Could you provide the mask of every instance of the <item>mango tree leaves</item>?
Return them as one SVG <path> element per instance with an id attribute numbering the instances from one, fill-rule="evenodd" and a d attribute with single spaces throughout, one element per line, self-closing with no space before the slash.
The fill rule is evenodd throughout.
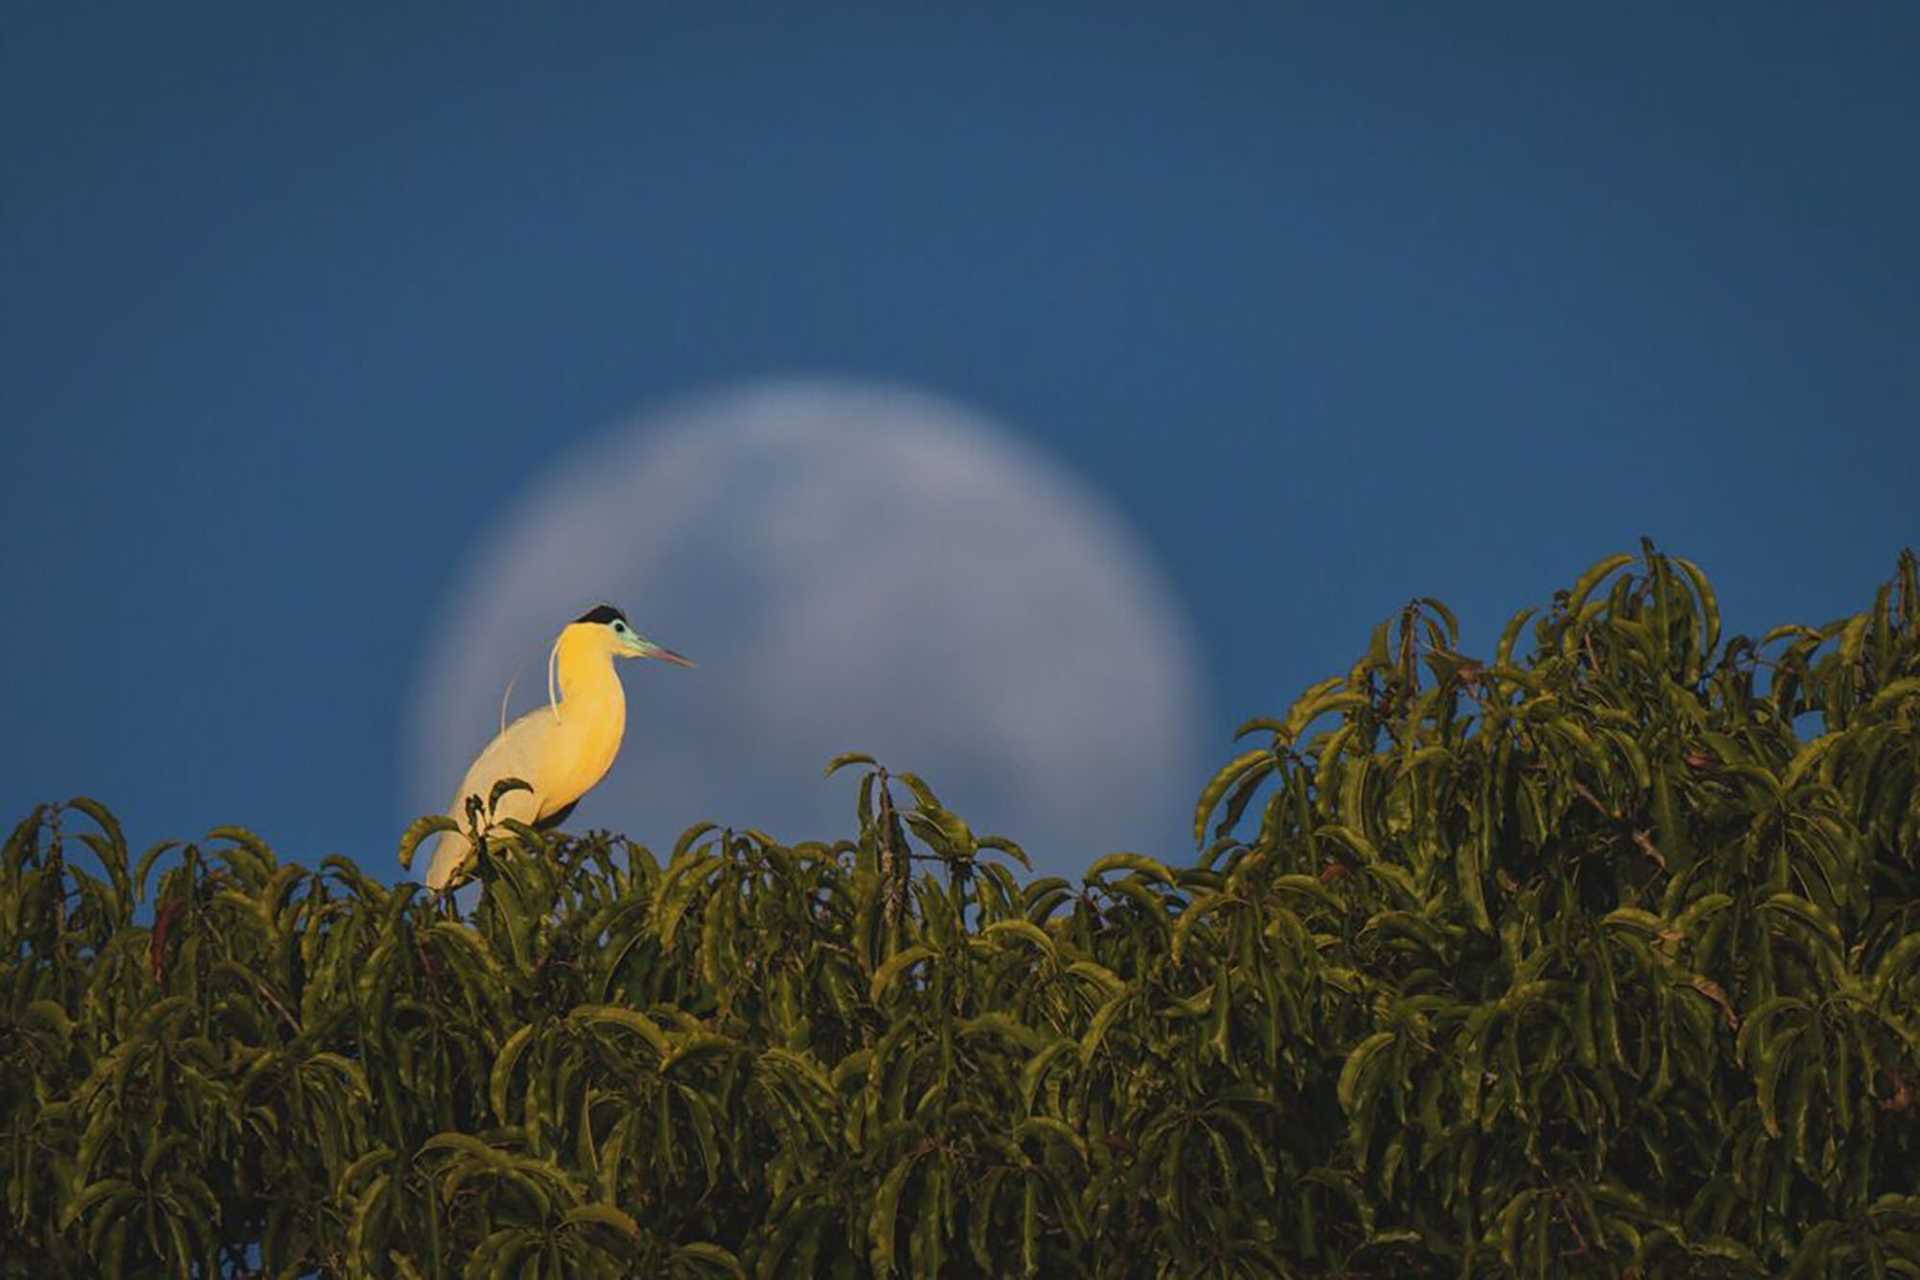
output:
<path id="1" fill-rule="evenodd" d="M 1438 600 L 1412 599 L 1376 626 L 1352 667 L 1241 730 L 1261 739 L 1206 782 L 1192 819 L 1199 860 L 1183 867 L 1164 850 L 1107 853 L 1078 878 L 1019 878 L 1026 850 L 975 830 L 920 777 L 852 752 L 827 766 L 858 771 L 849 838 L 787 845 L 760 831 L 696 824 L 664 858 L 610 836 L 574 838 L 511 824 L 479 859 L 476 907 L 382 884 L 339 856 L 302 868 L 237 826 L 133 856 L 111 812 L 87 798 L 35 809 L 0 848 L 0 1275 L 585 1276 L 1920 1276 L 1920 566 L 1909 553 L 1866 611 L 1831 624 L 1725 638 L 1718 602 L 1699 567 L 1646 545 L 1590 566 L 1547 607 L 1513 614 L 1487 661 L 1460 651 L 1460 624 Z M 450 822 L 428 817 L 404 834 L 403 857 Z"/>

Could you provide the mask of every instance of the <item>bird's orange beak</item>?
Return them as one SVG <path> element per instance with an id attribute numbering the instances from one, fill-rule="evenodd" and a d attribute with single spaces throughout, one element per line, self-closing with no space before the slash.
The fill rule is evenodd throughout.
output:
<path id="1" fill-rule="evenodd" d="M 633 658 L 647 658 L 656 659 L 684 667 L 691 667 L 695 665 L 692 661 L 676 652 L 628 630 L 623 634 L 615 633 L 613 649 L 615 656 Z"/>
<path id="2" fill-rule="evenodd" d="M 696 665 L 693 661 L 676 652 L 661 646 L 656 645 L 644 656 L 687 668 L 691 668 Z"/>

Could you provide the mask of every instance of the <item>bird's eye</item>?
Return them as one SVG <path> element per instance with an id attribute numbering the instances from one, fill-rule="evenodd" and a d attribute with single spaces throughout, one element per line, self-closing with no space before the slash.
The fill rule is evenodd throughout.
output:
<path id="1" fill-rule="evenodd" d="M 616 619 L 612 625 L 612 629 L 618 634 L 626 634 L 628 629 L 625 623 Z"/>

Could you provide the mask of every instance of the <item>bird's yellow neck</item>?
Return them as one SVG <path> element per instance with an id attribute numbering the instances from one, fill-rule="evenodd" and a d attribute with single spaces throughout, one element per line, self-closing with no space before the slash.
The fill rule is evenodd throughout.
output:
<path id="1" fill-rule="evenodd" d="M 564 629 L 557 641 L 554 657 L 554 667 L 562 717 L 585 711 L 598 717 L 609 714 L 617 721 L 624 721 L 624 689 L 614 669 L 614 658 L 601 627 L 575 624 Z"/>

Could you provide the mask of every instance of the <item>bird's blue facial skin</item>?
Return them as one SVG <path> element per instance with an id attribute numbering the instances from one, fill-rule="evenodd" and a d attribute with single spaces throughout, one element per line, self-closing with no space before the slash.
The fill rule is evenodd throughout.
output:
<path id="1" fill-rule="evenodd" d="M 621 652 L 635 656 L 645 656 L 656 647 L 623 621 L 616 620 L 606 625 L 614 635 L 616 647 Z"/>
<path id="2" fill-rule="evenodd" d="M 649 640 L 635 631 L 627 623 L 618 620 L 607 624 L 615 639 L 615 650 L 620 656 L 662 659 L 675 665 L 692 666 L 691 662 L 668 649 Z"/>

